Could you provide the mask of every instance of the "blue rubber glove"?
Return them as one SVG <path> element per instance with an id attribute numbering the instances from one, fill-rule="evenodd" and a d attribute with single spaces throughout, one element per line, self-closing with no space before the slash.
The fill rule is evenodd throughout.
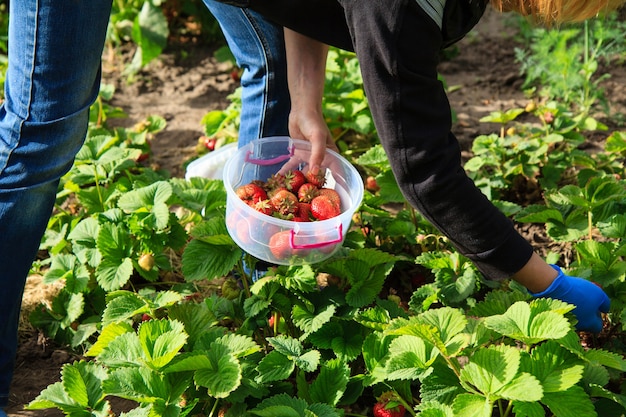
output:
<path id="1" fill-rule="evenodd" d="M 578 321 L 576 326 L 577 330 L 598 333 L 602 330 L 603 324 L 600 312 L 607 313 L 610 307 L 610 299 L 600 287 L 593 283 L 582 278 L 566 276 L 557 265 L 551 265 L 558 273 L 557 277 L 547 289 L 539 293 L 530 293 L 535 297 L 551 298 L 560 300 L 576 306 L 573 312 Z"/>

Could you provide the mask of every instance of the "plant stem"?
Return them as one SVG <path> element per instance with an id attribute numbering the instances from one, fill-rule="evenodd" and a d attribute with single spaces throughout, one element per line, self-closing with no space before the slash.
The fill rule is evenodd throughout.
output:
<path id="1" fill-rule="evenodd" d="M 513 402 L 514 401 L 509 401 L 508 405 L 502 417 L 507 417 L 511 411 L 512 410 Z"/>
<path id="2" fill-rule="evenodd" d="M 219 402 L 219 399 L 216 399 L 210 412 L 208 415 L 208 417 L 212 417 L 217 409 L 217 406 Z"/>

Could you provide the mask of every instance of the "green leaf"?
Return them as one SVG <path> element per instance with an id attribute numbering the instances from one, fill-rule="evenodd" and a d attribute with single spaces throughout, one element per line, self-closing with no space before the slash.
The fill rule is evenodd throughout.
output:
<path id="1" fill-rule="evenodd" d="M 422 401 L 416 408 L 419 412 L 418 417 L 455 417 L 452 409 L 450 406 L 436 402 Z"/>
<path id="2" fill-rule="evenodd" d="M 106 325 L 115 322 L 119 322 L 128 319 L 137 314 L 143 313 L 149 311 L 148 301 L 139 295 L 129 291 L 121 291 L 115 293 L 115 298 L 109 297 L 113 294 L 110 293 L 107 301 L 107 305 L 103 313 L 102 322 Z"/>
<path id="3" fill-rule="evenodd" d="M 626 372 L 626 360 L 619 354 L 612 352 L 607 351 L 600 349 L 588 349 L 584 354 L 585 359 L 593 363 L 602 365 L 611 368 L 616 369 L 622 372 Z"/>
<path id="4" fill-rule="evenodd" d="M 447 356 L 455 355 L 458 351 L 468 344 L 470 336 L 464 332 L 467 323 L 467 319 L 460 310 L 449 307 L 444 307 L 427 311 L 418 316 L 409 318 L 409 320 L 397 319 L 393 321 L 386 331 L 390 334 L 397 335 L 401 335 L 405 334 L 417 336 L 423 338 L 431 343 L 443 354 Z"/>
<path id="5" fill-rule="evenodd" d="M 484 322 L 485 326 L 501 334 L 521 341 L 530 345 L 549 339 L 557 339 L 565 336 L 570 331 L 570 325 L 567 319 L 563 315 L 566 304 L 554 300 L 536 299 L 529 303 L 521 301 L 513 304 L 504 314 L 487 317 Z"/>
<path id="6" fill-rule="evenodd" d="M 234 245 L 212 245 L 196 239 L 191 241 L 186 247 L 183 253 L 182 260 L 182 271 L 187 281 L 198 281 L 198 280 L 219 278 L 227 275 L 240 260 L 242 252 Z"/>
<path id="7" fill-rule="evenodd" d="M 460 376 L 461 382 L 473 387 L 481 393 L 492 398 L 497 398 L 497 394 L 516 377 L 520 363 L 520 353 L 517 349 L 504 345 L 495 345 L 488 348 L 480 348 L 470 357 L 469 362 L 461 371 Z"/>
<path id="8" fill-rule="evenodd" d="M 311 350 L 295 358 L 295 362 L 296 366 L 306 372 L 311 372 L 315 371 L 318 367 L 320 361 L 321 355 L 319 351 L 315 350 Z"/>
<path id="9" fill-rule="evenodd" d="M 169 318 L 182 322 L 189 337 L 188 342 L 192 347 L 200 337 L 212 328 L 218 321 L 213 311 L 211 311 L 206 303 L 179 303 L 172 306 L 168 309 L 168 314 Z"/>
<path id="10" fill-rule="evenodd" d="M 336 312 L 336 305 L 329 305 L 325 306 L 318 312 L 311 312 L 299 305 L 294 305 L 292 313 L 292 318 L 295 325 L 305 333 L 312 333 L 320 329 L 325 323 L 329 322 Z"/>
<path id="11" fill-rule="evenodd" d="M 598 417 L 593 404 L 587 393 L 579 386 L 573 386 L 566 391 L 545 393 L 541 401 L 550 409 L 555 416 L 562 417 Z"/>
<path id="12" fill-rule="evenodd" d="M 133 39 L 142 51 L 142 66 L 148 63 L 160 55 L 163 49 L 166 45 L 169 32 L 168 23 L 160 7 L 155 6 L 151 1 L 145 1 L 133 25 Z"/>
<path id="13" fill-rule="evenodd" d="M 605 150 L 610 153 L 620 153 L 626 151 L 626 133 L 617 131 L 614 132 L 606 139 Z"/>
<path id="14" fill-rule="evenodd" d="M 324 363 L 321 368 L 319 374 L 315 380 L 311 383 L 309 393 L 312 402 L 329 404 L 334 406 L 338 403 L 346 389 L 349 380 L 350 370 L 346 363 L 338 359 L 334 359 Z"/>
<path id="15" fill-rule="evenodd" d="M 590 385 L 590 394 L 592 397 L 609 399 L 624 408 L 626 408 L 626 395 L 613 392 L 610 390 L 601 386 L 595 385 Z"/>
<path id="16" fill-rule="evenodd" d="M 354 319 L 358 323 L 367 328 L 378 331 L 382 331 L 389 323 L 391 319 L 389 312 L 385 309 L 379 306 L 374 307 L 365 309 L 358 312 Z"/>
<path id="17" fill-rule="evenodd" d="M 455 417 L 491 417 L 492 415 L 493 404 L 484 397 L 483 396 L 468 394 L 462 394 L 457 396 L 452 406 Z"/>
<path id="18" fill-rule="evenodd" d="M 86 408 L 94 407 L 104 397 L 101 386 L 102 380 L 106 378 L 106 372 L 102 368 L 95 365 L 84 362 L 77 362 L 69 366 L 63 366 L 62 371 L 62 381 L 64 389 L 78 404 Z"/>
<path id="19" fill-rule="evenodd" d="M 263 409 L 259 410 L 252 410 L 251 413 L 260 417 L 273 417 L 277 416 L 286 417 L 302 417 L 305 413 L 300 413 L 288 406 L 282 405 L 274 405 L 272 406 L 268 406 Z"/>
<path id="20" fill-rule="evenodd" d="M 291 337 L 282 335 L 281 336 L 266 338 L 272 347 L 278 352 L 288 357 L 297 357 L 301 355 L 303 351 L 303 347 L 301 342 Z"/>
<path id="21" fill-rule="evenodd" d="M 432 344 L 428 343 L 422 338 L 409 335 L 403 335 L 394 339 L 391 343 L 389 349 L 389 359 L 386 367 L 388 374 L 388 379 L 393 380 L 399 379 L 412 380 L 420 378 L 437 357 L 438 353 Z"/>
<path id="22" fill-rule="evenodd" d="M 423 402 L 432 402 L 444 404 L 452 404 L 455 398 L 460 394 L 467 392 L 461 385 L 457 376 L 451 368 L 436 362 L 433 365 L 433 371 L 421 379 L 420 392 L 420 397 Z"/>
<path id="23" fill-rule="evenodd" d="M 143 219 L 145 227 L 151 227 L 158 231 L 165 229 L 168 225 L 169 221 L 169 208 L 166 202 L 172 194 L 172 187 L 167 181 L 159 181 L 145 187 L 134 189 L 122 195 L 118 201 L 118 206 L 127 213 L 142 213 L 149 212 L 151 215 Z"/>
<path id="24" fill-rule="evenodd" d="M 112 340 L 102 351 L 98 358 L 102 363 L 110 367 L 134 367 L 141 366 L 143 362 L 143 354 L 140 342 L 137 334 L 128 332 L 121 335 Z"/>
<path id="25" fill-rule="evenodd" d="M 463 333 L 468 323 L 467 318 L 460 310 L 447 307 L 435 309 L 427 311 L 419 316 L 419 321 L 427 324 L 436 328 L 442 341 L 446 348 L 442 353 L 449 355 L 455 355 L 463 348 L 467 345 L 469 336 Z"/>
<path id="26" fill-rule="evenodd" d="M 539 402 L 533 402 L 513 401 L 513 409 L 515 417 L 545 417 L 545 411 Z"/>
<path id="27" fill-rule="evenodd" d="M 384 360 L 386 357 L 392 338 L 382 336 L 382 334 L 376 333 L 372 333 L 366 337 L 363 343 L 363 358 L 366 369 L 373 374 L 377 372 L 382 373 L 381 378 L 386 378 L 384 366 Z M 378 375 L 379 374 L 374 374 L 374 381 Z"/>
<path id="28" fill-rule="evenodd" d="M 356 163 L 363 166 L 368 166 L 389 167 L 389 162 L 388 157 L 381 144 L 377 144 L 372 146 L 365 152 L 357 158 Z"/>
<path id="29" fill-rule="evenodd" d="M 524 223 L 549 223 L 555 221 L 563 222 L 564 220 L 563 215 L 557 209 L 549 208 L 545 206 L 541 205 L 532 205 L 525 208 L 521 209 L 515 218 L 518 221 Z"/>
<path id="30" fill-rule="evenodd" d="M 525 357 L 523 358 L 524 368 L 537 378 L 538 378 L 545 392 L 555 392 L 564 391 L 575 385 L 581 380 L 584 368 L 583 361 L 576 356 L 565 349 L 555 341 L 548 341 L 545 343 L 537 346 L 531 351 L 530 361 Z"/>
<path id="31" fill-rule="evenodd" d="M 81 411 L 82 409 L 65 391 L 62 382 L 56 382 L 47 387 L 33 400 L 29 404 L 25 406 L 25 409 L 30 410 L 39 410 L 58 407 L 60 409 L 66 411 Z"/>
<path id="32" fill-rule="evenodd" d="M 519 291 L 509 291 L 495 290 L 487 293 L 484 300 L 478 303 L 469 310 L 468 314 L 473 316 L 484 317 L 495 315 L 503 315 L 515 302 L 528 300 L 532 297 L 527 293 Z"/>
<path id="33" fill-rule="evenodd" d="M 265 383 L 287 379 L 291 375 L 295 368 L 295 361 L 276 351 L 272 351 L 262 359 L 257 368 L 258 372 L 256 379 L 257 383 Z"/>
<path id="34" fill-rule="evenodd" d="M 220 344 L 227 348 L 234 356 L 238 358 L 248 356 L 261 350 L 261 347 L 249 336 L 242 335 L 231 333 L 229 333 L 216 340 L 215 343 Z"/>
<path id="35" fill-rule="evenodd" d="M 318 403 L 310 405 L 303 399 L 297 398 L 293 398 L 286 394 L 279 394 L 272 397 L 264 399 L 258 406 L 250 411 L 250 413 L 257 416 L 266 417 L 339 417 L 339 414 L 332 407 L 327 404 Z"/>
<path id="36" fill-rule="evenodd" d="M 107 372 L 103 367 L 90 362 L 81 361 L 70 364 L 64 364 L 61 371 L 61 381 L 49 386 L 40 393 L 26 408 L 32 410 L 56 407 L 68 414 L 85 415 L 91 412 L 93 416 L 105 417 L 110 410 L 108 402 L 103 399 L 105 395 L 101 385 L 107 377 Z"/>
<path id="37" fill-rule="evenodd" d="M 234 356 L 226 347 L 215 342 L 207 354 L 207 357 L 211 363 L 211 367 L 197 370 L 194 375 L 194 379 L 197 385 L 207 387 L 209 395 L 215 398 L 226 398 L 241 384 L 242 374 L 241 365 Z"/>
<path id="38" fill-rule="evenodd" d="M 96 269 L 96 279 L 99 285 L 106 291 L 113 291 L 122 288 L 129 280 L 133 272 L 133 267 L 132 260 L 129 258 L 119 259 L 121 260 L 110 259 L 105 257 Z"/>
<path id="39" fill-rule="evenodd" d="M 132 332 L 133 330 L 132 326 L 127 323 L 124 322 L 120 323 L 111 323 L 104 326 L 97 340 L 86 353 L 86 356 L 96 356 L 100 355 L 103 349 L 113 340 L 119 336 L 126 333 Z"/>
<path id="40" fill-rule="evenodd" d="M 111 371 L 108 378 L 103 382 L 103 387 L 106 394 L 128 399 L 140 403 L 154 403 L 161 399 L 166 403 L 175 403 L 179 401 L 185 386 L 190 384 L 191 381 L 189 376 L 184 377 L 180 375 L 173 376 L 161 374 L 151 370 L 146 367 L 125 367 Z"/>
<path id="41" fill-rule="evenodd" d="M 51 258 L 52 261 L 50 267 L 44 276 L 44 284 L 50 284 L 60 279 L 65 280 L 65 289 L 71 293 L 79 293 L 86 290 L 90 280 L 90 274 L 86 267 L 80 263 L 75 255 L 69 254 L 60 254 Z"/>
<path id="42" fill-rule="evenodd" d="M 157 370 L 162 368 L 167 365 L 186 343 L 187 335 L 184 330 L 182 323 L 176 321 L 163 319 L 165 320 L 151 320 L 142 322 L 138 330 L 138 336 L 146 358 L 147 365 Z"/>
<path id="43" fill-rule="evenodd" d="M 508 400 L 527 401 L 538 401 L 544 396 L 543 388 L 539 381 L 533 375 L 526 373 L 521 373 L 497 392 L 499 396 Z"/>

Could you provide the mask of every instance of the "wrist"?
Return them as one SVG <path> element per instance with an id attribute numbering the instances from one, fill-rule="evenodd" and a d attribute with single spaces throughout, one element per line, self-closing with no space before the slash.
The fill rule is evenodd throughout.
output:
<path id="1" fill-rule="evenodd" d="M 557 272 L 557 276 L 552 281 L 546 288 L 538 292 L 534 292 L 529 290 L 533 296 L 538 298 L 545 297 L 549 297 L 561 284 L 565 279 L 565 275 L 559 267 L 555 265 L 549 265 Z"/>
<path id="2" fill-rule="evenodd" d="M 534 253 L 529 260 L 512 278 L 525 287 L 532 293 L 540 293 L 547 289 L 557 277 L 561 271 L 557 266 L 547 264 L 540 256 Z"/>

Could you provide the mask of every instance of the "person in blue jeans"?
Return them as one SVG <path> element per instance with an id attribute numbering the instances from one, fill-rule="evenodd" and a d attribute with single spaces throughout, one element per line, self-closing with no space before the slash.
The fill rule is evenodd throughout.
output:
<path id="1" fill-rule="evenodd" d="M 17 329 L 25 281 L 51 214 L 60 177 L 69 170 L 85 138 L 90 106 L 98 95 L 100 86 L 100 64 L 111 7 L 111 0 L 68 1 L 41 0 L 11 2 L 9 13 L 8 67 L 5 84 L 5 100 L 0 108 L 0 410 L 7 405 L 17 346 Z"/>
<path id="2" fill-rule="evenodd" d="M 41 0 L 37 2 L 11 2 L 9 21 L 9 61 L 5 87 L 5 100 L 0 110 L 0 417 L 4 417 L 12 378 L 18 341 L 18 323 L 25 282 L 53 208 L 60 177 L 69 170 L 86 136 L 90 106 L 98 95 L 101 77 L 100 64 L 111 7 L 111 0 L 97 0 L 66 2 L 55 0 Z M 241 81 L 243 88 L 239 146 L 263 136 L 286 135 L 290 103 L 286 79 L 286 66 L 282 27 L 269 23 L 256 12 L 240 9 L 210 0 L 205 0 L 206 5 L 218 20 L 238 63 L 244 70 Z"/>

